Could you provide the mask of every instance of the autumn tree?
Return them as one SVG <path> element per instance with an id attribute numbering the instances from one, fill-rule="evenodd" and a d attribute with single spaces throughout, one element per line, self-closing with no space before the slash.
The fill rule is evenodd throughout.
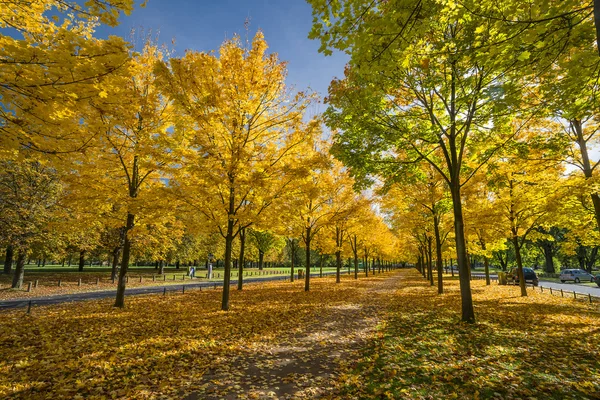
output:
<path id="1" fill-rule="evenodd" d="M 161 171 L 170 160 L 173 135 L 167 131 L 173 125 L 171 103 L 156 89 L 155 82 L 154 67 L 165 55 L 164 50 L 147 41 L 141 51 L 133 53 L 130 60 L 120 73 L 111 75 L 109 85 L 91 100 L 86 116 L 87 122 L 95 131 L 94 153 L 92 157 L 85 158 L 73 167 L 81 175 L 90 174 L 95 176 L 91 182 L 82 182 L 82 184 L 101 182 L 108 187 L 114 188 L 106 202 L 112 207 L 118 209 L 123 218 L 116 227 L 123 230 L 123 246 L 115 306 L 123 307 L 129 261 L 131 254 L 133 229 L 136 224 L 136 218 L 143 217 L 143 213 L 151 213 L 150 208 L 160 208 L 165 205 L 165 196 L 159 196 L 159 191 L 163 185 Z M 140 220 L 140 228 L 146 224 Z M 166 215 L 163 207 L 161 214 Z"/>
<path id="2" fill-rule="evenodd" d="M 548 162 L 539 157 L 534 157 L 537 161 L 528 160 L 528 155 L 521 153 L 521 157 L 509 156 L 501 159 L 495 163 L 496 170 L 494 176 L 490 180 L 494 195 L 494 207 L 500 210 L 506 233 L 514 249 L 522 297 L 527 295 L 523 272 L 522 250 L 528 239 L 533 239 L 544 233 L 536 228 L 549 225 L 555 208 L 562 194 L 559 179 L 562 169 L 559 165 L 552 161 Z M 519 151 L 524 152 L 531 151 L 522 144 Z"/>
<path id="3" fill-rule="evenodd" d="M 23 159 L 19 161 L 1 161 L 0 166 L 0 242 L 9 246 L 16 253 L 16 267 L 13 277 L 12 288 L 21 288 L 23 283 L 25 262 L 31 247 L 37 242 L 42 242 L 52 233 L 48 230 L 52 221 L 59 219 L 59 205 L 63 188 L 58 175 L 56 171 L 47 165 L 31 159 Z"/>
<path id="4" fill-rule="evenodd" d="M 174 100 L 176 108 L 181 115 L 177 128 L 184 136 L 184 145 L 175 151 L 180 157 L 180 163 L 174 168 L 172 187 L 179 197 L 197 212 L 201 213 L 218 229 L 225 241 L 225 274 L 222 305 L 223 310 L 229 310 L 229 286 L 231 270 L 233 240 L 243 229 L 251 226 L 285 191 L 290 189 L 297 177 L 305 172 L 301 162 L 305 145 L 311 147 L 314 125 L 302 123 L 303 112 L 309 102 L 309 96 L 301 92 L 295 93 L 285 86 L 286 71 L 285 63 L 280 62 L 275 54 L 267 55 L 267 45 L 262 33 L 258 31 L 251 44 L 244 45 L 238 36 L 222 44 L 218 56 L 211 53 L 188 52 L 183 58 L 171 58 L 169 65 L 162 62 L 156 70 L 160 78 L 163 92 Z"/>
<path id="5" fill-rule="evenodd" d="M 93 37 L 95 28 L 101 23 L 115 26 L 121 13 L 130 14 L 134 0 L 114 1 L 91 0 L 84 3 L 65 0 L 11 0 L 0 4 L 0 27 L 3 31 L 0 35 L 0 96 L 4 105 L 0 110 L 0 149 L 17 149 L 24 147 L 54 154 L 80 150 L 86 147 L 94 133 L 85 129 L 81 121 L 81 110 L 87 103 L 87 99 L 103 92 L 106 77 L 124 66 L 129 58 L 125 40 L 115 36 L 102 40 Z"/>
<path id="6" fill-rule="evenodd" d="M 516 81 L 505 79 L 527 61 L 530 53 L 516 48 L 498 48 L 495 44 L 511 33 L 509 25 L 499 29 L 471 15 L 473 10 L 453 1 L 418 1 L 398 0 L 365 5 L 355 0 L 312 0 L 314 20 L 311 37 L 320 39 L 324 53 L 336 49 L 350 52 L 351 59 L 344 78 L 332 82 L 328 99 L 327 121 L 330 126 L 340 131 L 335 137 L 336 154 L 360 177 L 386 179 L 401 173 L 404 165 L 424 160 L 432 165 L 448 185 L 452 200 L 454 219 L 454 233 L 460 276 L 463 321 L 475 321 L 468 271 L 462 204 L 461 188 L 470 178 L 508 139 L 511 133 L 503 130 L 503 116 L 515 109 L 516 101 L 520 99 L 520 89 Z M 474 158 L 470 164 L 466 163 L 466 154 Z"/>

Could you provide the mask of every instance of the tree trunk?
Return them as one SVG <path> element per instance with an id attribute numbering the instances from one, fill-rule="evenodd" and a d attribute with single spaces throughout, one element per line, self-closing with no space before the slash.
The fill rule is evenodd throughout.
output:
<path id="1" fill-rule="evenodd" d="M 12 270 L 13 254 L 13 248 L 11 245 L 7 246 L 3 270 L 4 274 L 10 274 Z"/>
<path id="2" fill-rule="evenodd" d="M 230 276 L 231 270 L 232 250 L 233 236 L 234 221 L 232 217 L 228 221 L 226 238 L 225 254 L 224 277 L 223 285 L 222 304 L 222 311 L 229 311 Z M 234 212 L 233 211 L 234 200 L 233 195 L 233 189 L 231 189 L 230 202 L 230 213 Z"/>
<path id="3" fill-rule="evenodd" d="M 86 250 L 80 250 L 79 259 L 78 270 L 79 272 L 83 272 L 84 270 L 85 262 L 85 258 Z"/>
<path id="4" fill-rule="evenodd" d="M 124 236 L 123 255 L 122 253 L 121 267 L 119 272 L 119 276 L 117 290 L 116 298 L 114 306 L 116 307 L 123 308 L 124 306 L 124 300 L 126 285 L 126 278 L 128 270 L 129 261 L 130 257 L 131 247 L 130 233 L 133 228 L 135 220 L 135 215 L 128 212 Z"/>
<path id="5" fill-rule="evenodd" d="M 438 287 L 438 294 L 443 294 L 443 269 L 442 250 L 442 246 L 441 237 L 439 229 L 439 221 L 437 217 L 438 216 L 434 216 L 434 227 L 436 250 L 436 259 Z"/>
<path id="6" fill-rule="evenodd" d="M 159 260 L 158 262 L 159 268 L 159 272 L 157 272 L 161 275 L 165 274 L 164 273 L 165 264 L 164 260 Z"/>
<path id="7" fill-rule="evenodd" d="M 258 268 L 261 272 L 263 269 L 264 251 L 263 251 L 259 249 L 259 261 Z"/>
<path id="8" fill-rule="evenodd" d="M 240 249 L 238 269 L 238 283 L 237 288 L 238 290 L 242 290 L 243 286 L 243 275 L 245 259 L 244 260 L 245 254 L 245 243 L 246 233 L 245 228 L 244 228 L 240 230 Z"/>
<path id="9" fill-rule="evenodd" d="M 323 276 L 323 267 L 324 259 L 323 254 L 320 254 L 320 278 L 324 277 Z"/>
<path id="10" fill-rule="evenodd" d="M 21 288 L 23 284 L 25 268 L 25 263 L 26 253 L 23 249 L 18 251 L 15 271 L 12 282 L 12 288 Z"/>
<path id="11" fill-rule="evenodd" d="M 471 289 L 470 285 L 469 272 L 467 262 L 467 254 L 464 230 L 464 226 L 462 210 L 460 187 L 458 180 L 458 176 L 456 176 L 450 186 L 452 195 L 455 233 L 455 239 L 459 277 L 462 307 L 461 308 L 462 314 L 461 318 L 463 322 L 474 323 L 475 319 Z"/>
<path id="12" fill-rule="evenodd" d="M 312 228 L 309 224 L 306 228 L 305 236 L 306 256 L 305 280 L 305 291 L 308 292 L 310 288 L 310 269 L 311 257 L 310 253 L 311 243 Z"/>
<path id="13" fill-rule="evenodd" d="M 553 252 L 552 245 L 548 243 L 541 243 L 540 246 L 544 255 L 545 260 L 545 264 L 544 271 L 548 273 L 556 273 L 555 268 L 553 260 Z"/>
<path id="14" fill-rule="evenodd" d="M 484 256 L 484 264 L 486 281 L 486 285 L 490 286 L 490 279 L 489 266 L 489 262 L 488 258 Z"/>
<path id="15" fill-rule="evenodd" d="M 289 239 L 290 243 L 291 259 L 291 268 L 290 281 L 293 282 L 294 282 L 295 259 L 296 248 L 295 247 L 294 239 Z"/>
<path id="16" fill-rule="evenodd" d="M 175 268 L 178 269 L 180 269 L 180 260 L 177 260 L 175 264 Z"/>
<path id="17" fill-rule="evenodd" d="M 592 248 L 590 252 L 590 256 L 585 266 L 585 270 L 589 273 L 592 273 L 592 269 L 596 262 L 596 261 L 598 254 L 599 249 L 598 246 L 596 246 Z"/>
<path id="18" fill-rule="evenodd" d="M 354 274 L 355 279 L 358 279 L 358 254 L 357 241 L 357 237 L 358 236 L 354 235 L 354 246 L 353 250 L 354 256 Z"/>
<path id="19" fill-rule="evenodd" d="M 588 154 L 587 141 L 584 136 L 582 123 L 581 120 L 574 119 L 569 121 L 577 137 L 577 143 L 580 150 L 583 170 L 586 180 L 593 178 L 593 171 Z M 600 196 L 597 192 L 591 193 L 592 202 L 594 207 L 595 217 L 598 229 L 600 229 Z"/>
<path id="20" fill-rule="evenodd" d="M 519 243 L 518 238 L 513 232 L 512 242 L 515 249 L 515 256 L 518 269 L 518 273 L 519 283 L 521 291 L 521 297 L 527 297 L 526 285 L 524 277 L 522 262 Z"/>
<path id="21" fill-rule="evenodd" d="M 340 283 L 341 281 L 341 270 L 342 266 L 341 255 L 341 251 L 339 250 L 337 250 L 335 254 L 336 254 L 336 283 Z"/>
<path id="22" fill-rule="evenodd" d="M 117 279 L 117 269 L 120 251 L 121 251 L 121 246 L 118 246 L 113 249 L 112 256 L 112 260 L 111 279 L 113 280 Z"/>
<path id="23" fill-rule="evenodd" d="M 433 257 L 432 244 L 433 240 L 431 236 L 428 239 L 428 276 L 430 284 L 430 286 L 434 286 L 433 275 Z"/>

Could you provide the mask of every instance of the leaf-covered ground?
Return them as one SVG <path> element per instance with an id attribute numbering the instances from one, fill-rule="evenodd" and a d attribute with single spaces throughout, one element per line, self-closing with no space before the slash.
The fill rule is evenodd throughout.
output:
<path id="1" fill-rule="evenodd" d="M 111 309 L 111 300 L 35 308 L 29 317 L 21 310 L 0 313 L 0 398 L 38 399 L 105 398 L 199 399 L 276 398 L 382 399 L 495 398 L 600 398 L 600 313 L 598 306 L 537 292 L 524 299 L 518 296 L 519 287 L 485 285 L 484 281 L 472 281 L 478 324 L 461 325 L 458 283 L 448 278 L 446 295 L 440 296 L 414 270 L 404 270 L 355 281 L 348 276 L 337 286 L 333 278 L 313 279 L 311 293 L 302 292 L 303 282 L 250 285 L 242 292 L 232 291 L 231 312 L 219 311 L 221 290 L 191 291 L 179 295 L 130 297 L 124 310 Z"/>
<path id="2" fill-rule="evenodd" d="M 528 297 L 522 298 L 518 287 L 493 285 L 488 287 L 481 281 L 472 281 L 477 324 L 471 325 L 457 322 L 460 315 L 460 301 L 457 281 L 446 282 L 448 293 L 437 297 L 435 288 L 424 287 L 422 279 L 414 275 L 403 280 L 391 305 L 384 324 L 379 329 L 379 338 L 365 351 L 356 368 L 344 374 L 341 381 L 342 391 L 341 397 L 382 399 L 391 398 L 430 399 L 450 398 L 513 399 L 600 399 L 600 307 L 570 298 L 562 298 L 530 289 Z"/>
<path id="3" fill-rule="evenodd" d="M 231 312 L 220 312 L 220 290 L 188 291 L 184 294 L 161 296 L 138 296 L 127 299 L 127 307 L 123 310 L 111 308 L 112 301 L 86 302 L 36 308 L 28 316 L 21 310 L 0 313 L 0 398 L 42 399 L 101 398 L 182 398 L 189 394 L 203 399 L 210 395 L 222 398 L 229 393 L 237 399 L 240 388 L 248 389 L 248 396 L 273 398 L 284 377 L 276 376 L 272 379 L 256 379 L 253 388 L 245 384 L 239 373 L 247 367 L 268 371 L 269 359 L 253 361 L 249 358 L 259 350 L 283 349 L 296 333 L 315 333 L 314 340 L 321 345 L 321 353 L 331 354 L 326 346 L 331 337 L 317 334 L 317 329 L 326 326 L 326 322 L 357 315 L 356 310 L 370 319 L 371 309 L 361 307 L 360 299 L 376 300 L 371 288 L 378 288 L 391 274 L 356 281 L 344 275 L 342 284 L 336 285 L 333 278 L 313 279 L 311 293 L 303 292 L 303 282 L 250 285 L 241 292 L 232 291 Z M 335 359 L 326 364 L 328 374 L 334 373 Z M 314 387 L 328 387 L 315 380 Z M 344 314 L 347 308 L 352 314 Z"/>

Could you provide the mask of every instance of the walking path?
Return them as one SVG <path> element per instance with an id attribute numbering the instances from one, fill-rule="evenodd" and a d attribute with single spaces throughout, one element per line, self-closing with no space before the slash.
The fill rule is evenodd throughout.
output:
<path id="1" fill-rule="evenodd" d="M 367 342 L 372 339 L 394 293 L 398 288 L 403 275 L 397 274 L 387 275 L 364 282 L 369 288 L 351 300 L 346 299 L 336 304 L 330 304 L 312 321 L 280 336 L 273 340 L 266 340 L 250 344 L 246 350 L 231 358 L 222 358 L 213 363 L 202 379 L 202 390 L 188 395 L 184 400 L 217 399 L 292 399 L 337 398 L 335 393 L 331 393 L 332 382 L 336 380 L 338 371 L 350 369 Z"/>

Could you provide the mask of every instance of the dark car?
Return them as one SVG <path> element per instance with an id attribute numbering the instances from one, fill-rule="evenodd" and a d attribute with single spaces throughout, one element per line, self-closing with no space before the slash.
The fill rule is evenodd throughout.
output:
<path id="1" fill-rule="evenodd" d="M 524 278 L 526 283 L 532 283 L 534 286 L 538 286 L 539 280 L 535 272 L 532 268 L 524 267 L 523 270 Z M 517 285 L 519 282 L 518 272 L 518 268 L 515 267 L 510 270 L 507 275 L 507 281 Z"/>
<path id="2" fill-rule="evenodd" d="M 594 281 L 597 285 L 598 286 L 600 287 L 600 274 L 599 274 L 594 277 Z"/>

